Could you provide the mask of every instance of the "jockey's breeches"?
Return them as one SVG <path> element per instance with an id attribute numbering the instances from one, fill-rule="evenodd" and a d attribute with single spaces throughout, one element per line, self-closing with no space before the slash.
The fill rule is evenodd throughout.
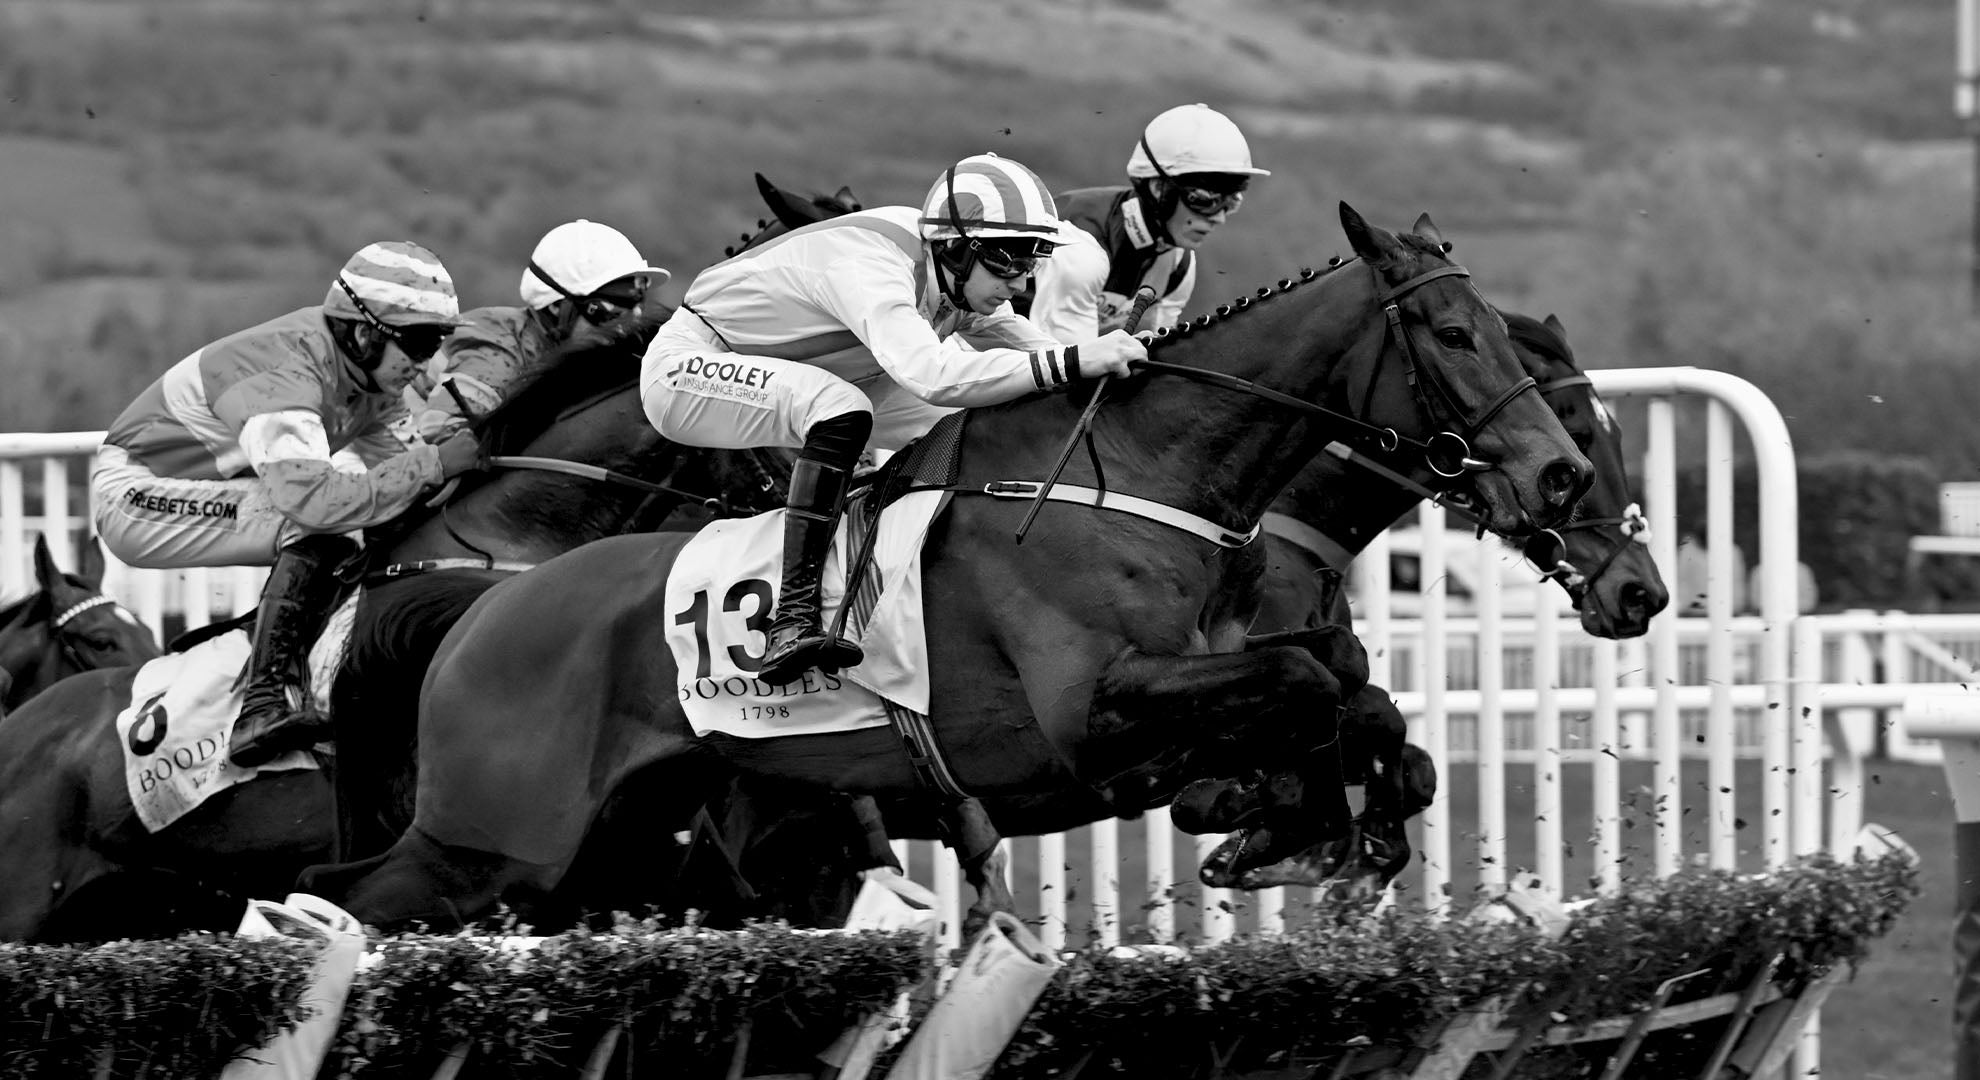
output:
<path id="1" fill-rule="evenodd" d="M 91 473 L 92 513 L 96 532 L 119 562 L 138 568 L 171 568 L 238 565 L 272 566 L 280 548 L 308 534 L 274 507 L 258 479 L 252 476 L 230 479 L 183 479 L 156 475 L 120 447 L 106 444 L 98 450 Z"/>
<path id="2" fill-rule="evenodd" d="M 923 434 L 942 416 L 957 410 L 931 405 L 914 396 L 882 373 L 857 385 L 810 363 L 731 351 L 698 317 L 683 307 L 660 329 L 644 356 L 639 382 L 646 417 L 663 436 L 681 444 L 710 448 L 801 447 L 812 425 L 830 417 L 870 411 L 875 419 L 869 449 L 896 450 Z"/>

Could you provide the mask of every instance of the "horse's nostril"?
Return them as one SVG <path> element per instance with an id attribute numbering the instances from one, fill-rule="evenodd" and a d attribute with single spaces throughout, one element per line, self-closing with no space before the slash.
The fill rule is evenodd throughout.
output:
<path id="1" fill-rule="evenodd" d="M 1541 470 L 1539 481 L 1542 498 L 1550 505 L 1557 506 L 1567 505 L 1578 497 L 1580 484 L 1580 470 L 1571 462 L 1563 459 L 1552 462 Z"/>

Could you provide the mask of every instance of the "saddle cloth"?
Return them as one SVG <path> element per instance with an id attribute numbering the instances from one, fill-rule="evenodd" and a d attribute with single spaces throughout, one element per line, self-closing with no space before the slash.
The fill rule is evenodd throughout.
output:
<path id="1" fill-rule="evenodd" d="M 215 794 L 264 773 L 319 768 L 315 755 L 295 750 L 253 770 L 229 763 L 226 750 L 244 699 L 244 673 L 251 650 L 250 632 L 238 628 L 145 663 L 134 676 L 130 703 L 113 721 L 124 759 L 127 791 L 139 819 L 150 832 L 162 830 Z M 311 683 L 319 709 L 327 709 L 328 690 L 352 626 L 356 603 L 355 595 L 335 612 L 310 654 Z"/>
<path id="2" fill-rule="evenodd" d="M 889 724 L 886 702 L 923 714 L 928 711 L 929 687 L 920 583 L 921 543 L 949 493 L 921 490 L 898 499 L 883 510 L 872 561 L 846 627 L 847 636 L 859 642 L 866 656 L 861 665 L 830 676 L 814 670 L 780 689 L 754 679 L 767 644 L 776 587 L 782 583 L 783 511 L 708 525 L 683 547 L 666 583 L 667 641 L 679 675 L 678 689 L 684 711 L 696 736 L 717 732 L 749 739 L 850 731 Z M 844 599 L 846 568 L 856 556 L 862 535 L 849 515 L 840 525 L 824 565 L 821 588 L 825 625 L 829 628 Z"/>

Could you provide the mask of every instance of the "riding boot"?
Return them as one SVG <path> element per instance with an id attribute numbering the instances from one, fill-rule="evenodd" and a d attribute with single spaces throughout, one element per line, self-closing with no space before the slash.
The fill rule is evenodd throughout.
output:
<path id="1" fill-rule="evenodd" d="M 326 623 L 339 585 L 333 571 L 354 548 L 353 542 L 339 535 L 312 535 L 282 548 L 264 587 L 256 617 L 249 672 L 242 711 L 233 728 L 228 751 L 232 763 L 245 769 L 260 766 L 291 750 L 306 749 L 330 737 L 330 719 L 315 710 L 305 691 L 307 654 Z"/>
<path id="2" fill-rule="evenodd" d="M 823 563 L 836 528 L 850 475 L 871 429 L 871 414 L 862 412 L 829 418 L 814 425 L 794 465 L 786 507 L 782 581 L 764 662 L 755 677 L 773 686 L 786 686 L 814 667 L 829 674 L 859 664 L 864 658 L 858 643 L 830 635 L 823 625 L 820 585 Z"/>

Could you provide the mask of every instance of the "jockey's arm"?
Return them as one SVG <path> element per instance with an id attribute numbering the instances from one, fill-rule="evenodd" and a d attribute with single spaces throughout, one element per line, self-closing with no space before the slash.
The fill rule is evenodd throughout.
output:
<path id="1" fill-rule="evenodd" d="M 442 480 L 439 452 L 432 446 L 416 446 L 384 457 L 363 474 L 340 471 L 332 463 L 328 440 L 320 415 L 307 409 L 293 408 L 251 415 L 240 428 L 239 443 L 276 508 L 287 518 L 312 531 L 345 532 L 379 525 L 401 514 L 429 487 Z M 381 442 L 358 451 L 362 458 L 401 445 L 381 428 L 375 435 Z"/>
<path id="2" fill-rule="evenodd" d="M 470 325 L 456 332 L 443 350 L 444 366 L 416 419 L 417 432 L 429 443 L 438 443 L 467 425 L 472 418 L 463 414 L 460 402 L 464 400 L 474 417 L 484 416 L 502 402 L 506 388 L 519 375 L 520 362 L 512 347 Z"/>
<path id="3" fill-rule="evenodd" d="M 1110 260 L 1097 241 L 1083 231 L 1069 225 L 1064 231 L 1068 235 L 1077 234 L 1071 241 L 1056 248 L 1050 257 L 1040 260 L 1034 275 L 1034 296 L 1029 317 L 1038 329 L 1061 343 L 1072 344 L 1097 338 L 1108 328 L 1101 325 L 1102 299 L 1106 280 L 1110 270 Z"/>
<path id="4" fill-rule="evenodd" d="M 1031 348 L 993 347 L 974 351 L 956 339 L 942 340 L 917 309 L 913 278 L 908 268 L 874 259 L 845 259 L 822 276 L 824 294 L 818 300 L 869 349 L 878 365 L 899 385 L 923 400 L 941 407 L 967 407 L 994 404 L 1065 385 L 1076 371 L 1076 347 L 1062 347 L 1038 334 Z M 1029 328 L 1029 323 L 1014 314 L 987 318 L 1012 320 Z"/>

